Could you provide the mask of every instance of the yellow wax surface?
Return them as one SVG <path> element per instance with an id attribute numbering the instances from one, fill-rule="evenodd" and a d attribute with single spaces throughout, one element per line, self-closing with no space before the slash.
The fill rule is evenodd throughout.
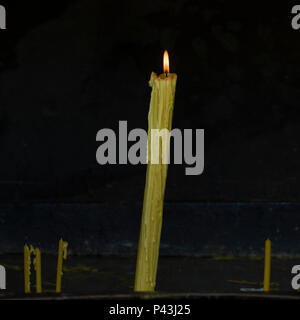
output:
<path id="1" fill-rule="evenodd" d="M 56 288 L 56 292 L 59 293 L 61 292 L 61 284 L 63 272 L 62 271 L 63 263 L 63 259 L 66 259 L 67 257 L 67 252 L 68 242 L 66 242 L 61 239 L 60 238 L 59 243 L 58 258 L 57 265 L 57 269 Z"/>
<path id="2" fill-rule="evenodd" d="M 25 244 L 24 247 L 24 289 L 25 293 L 30 293 L 30 269 L 31 263 L 30 250 L 28 246 L 28 245 Z"/>
<path id="3" fill-rule="evenodd" d="M 35 257 L 33 261 L 34 266 L 36 274 L 36 292 L 41 294 L 42 290 L 41 269 L 41 254 L 39 248 L 34 248 L 31 244 L 29 247 L 26 243 L 24 246 L 24 288 L 25 293 L 30 293 L 31 291 L 31 284 L 30 280 L 31 270 L 31 255 L 33 254 Z"/>
<path id="4" fill-rule="evenodd" d="M 163 205 L 168 165 L 162 163 L 161 154 L 159 158 L 160 160 L 158 164 L 151 163 L 151 129 L 167 129 L 171 131 L 177 75 L 171 73 L 158 75 L 152 72 L 149 84 L 152 88 L 150 107 L 148 117 L 148 160 L 142 217 L 135 278 L 134 291 L 150 292 L 155 290 L 161 230 L 162 225 Z M 162 150 L 161 141 L 159 139 L 159 150 Z"/>
<path id="5" fill-rule="evenodd" d="M 264 275 L 264 284 L 263 291 L 268 292 L 270 289 L 270 283 L 271 265 L 271 242 L 268 238 L 265 242 L 265 256 Z"/>
<path id="6" fill-rule="evenodd" d="M 36 274 L 36 291 L 37 293 L 41 293 L 42 292 L 42 288 L 41 271 L 41 254 L 39 249 L 38 248 L 34 250 L 35 258 L 35 262 L 34 262 Z"/>

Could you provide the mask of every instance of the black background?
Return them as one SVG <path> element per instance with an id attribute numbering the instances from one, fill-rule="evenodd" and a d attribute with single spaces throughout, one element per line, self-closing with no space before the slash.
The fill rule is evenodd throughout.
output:
<path id="1" fill-rule="evenodd" d="M 95 139 L 97 131 L 106 127 L 118 130 L 118 120 L 127 120 L 129 128 L 146 128 L 151 89 L 147 86 L 151 71 L 161 73 L 163 50 L 169 50 L 171 71 L 178 74 L 173 127 L 205 129 L 205 172 L 199 176 L 185 176 L 185 166 L 170 165 L 166 193 L 166 201 L 298 201 L 300 189 L 298 177 L 300 156 L 299 141 L 300 73 L 300 32 L 291 28 L 291 4 L 285 1 L 270 2 L 165 0 L 143 1 L 110 1 L 88 0 L 32 1 L 1 1 L 7 11 L 7 30 L 0 30 L 0 201 L 5 202 L 103 202 L 142 201 L 146 167 L 142 165 L 98 165 L 95 157 L 98 144 Z"/>

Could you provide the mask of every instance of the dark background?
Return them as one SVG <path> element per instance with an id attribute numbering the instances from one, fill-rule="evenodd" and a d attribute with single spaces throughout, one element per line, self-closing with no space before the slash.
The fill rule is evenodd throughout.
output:
<path id="1" fill-rule="evenodd" d="M 0 30 L 0 202 L 20 203 L 37 202 L 119 202 L 142 201 L 146 167 L 142 165 L 98 165 L 95 158 L 97 147 L 96 132 L 105 127 L 117 129 L 119 120 L 127 120 L 129 128 L 146 128 L 151 89 L 147 86 L 151 71 L 162 72 L 162 51 L 169 50 L 171 71 L 178 74 L 173 127 L 205 129 L 205 172 L 199 176 L 185 176 L 185 165 L 170 165 L 166 193 L 166 201 L 298 201 L 300 193 L 299 166 L 300 156 L 299 139 L 300 77 L 300 32 L 291 28 L 291 5 L 284 1 L 272 2 L 248 2 L 174 0 L 130 1 L 113 0 L 33 1 L 1 1 L 7 11 L 7 30 Z"/>

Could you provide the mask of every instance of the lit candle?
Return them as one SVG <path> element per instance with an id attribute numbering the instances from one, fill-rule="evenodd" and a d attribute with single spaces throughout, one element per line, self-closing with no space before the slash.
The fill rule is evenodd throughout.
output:
<path id="1" fill-rule="evenodd" d="M 63 273 L 62 270 L 63 263 L 63 259 L 66 260 L 67 256 L 67 250 L 68 242 L 66 242 L 61 239 L 60 238 L 59 243 L 58 257 L 57 268 L 57 272 L 56 287 L 56 291 L 57 293 L 61 292 L 61 281 Z"/>
<path id="2" fill-rule="evenodd" d="M 263 291 L 268 292 L 270 289 L 270 282 L 271 264 L 271 243 L 270 239 L 267 239 L 265 242 L 265 252 L 264 277 L 264 284 Z"/>
<path id="3" fill-rule="evenodd" d="M 169 58 L 166 50 L 163 57 L 164 73 L 158 76 L 156 73 L 152 72 L 149 84 L 152 88 L 150 107 L 148 117 L 148 160 L 142 217 L 136 269 L 134 291 L 150 292 L 155 290 L 161 231 L 162 223 L 163 205 L 166 181 L 168 164 L 164 163 L 162 153 L 163 148 L 161 138 L 159 138 L 157 146 L 151 139 L 151 134 L 153 129 L 167 129 L 171 131 L 177 75 L 169 72 Z M 158 149 L 159 155 L 159 162 L 153 162 L 153 155 Z"/>

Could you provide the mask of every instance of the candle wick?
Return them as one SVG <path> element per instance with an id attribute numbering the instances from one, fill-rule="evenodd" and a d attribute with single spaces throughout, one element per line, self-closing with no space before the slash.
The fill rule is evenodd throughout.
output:
<path id="1" fill-rule="evenodd" d="M 166 77 L 168 77 L 168 72 L 166 70 L 165 75 L 166 73 Z"/>

